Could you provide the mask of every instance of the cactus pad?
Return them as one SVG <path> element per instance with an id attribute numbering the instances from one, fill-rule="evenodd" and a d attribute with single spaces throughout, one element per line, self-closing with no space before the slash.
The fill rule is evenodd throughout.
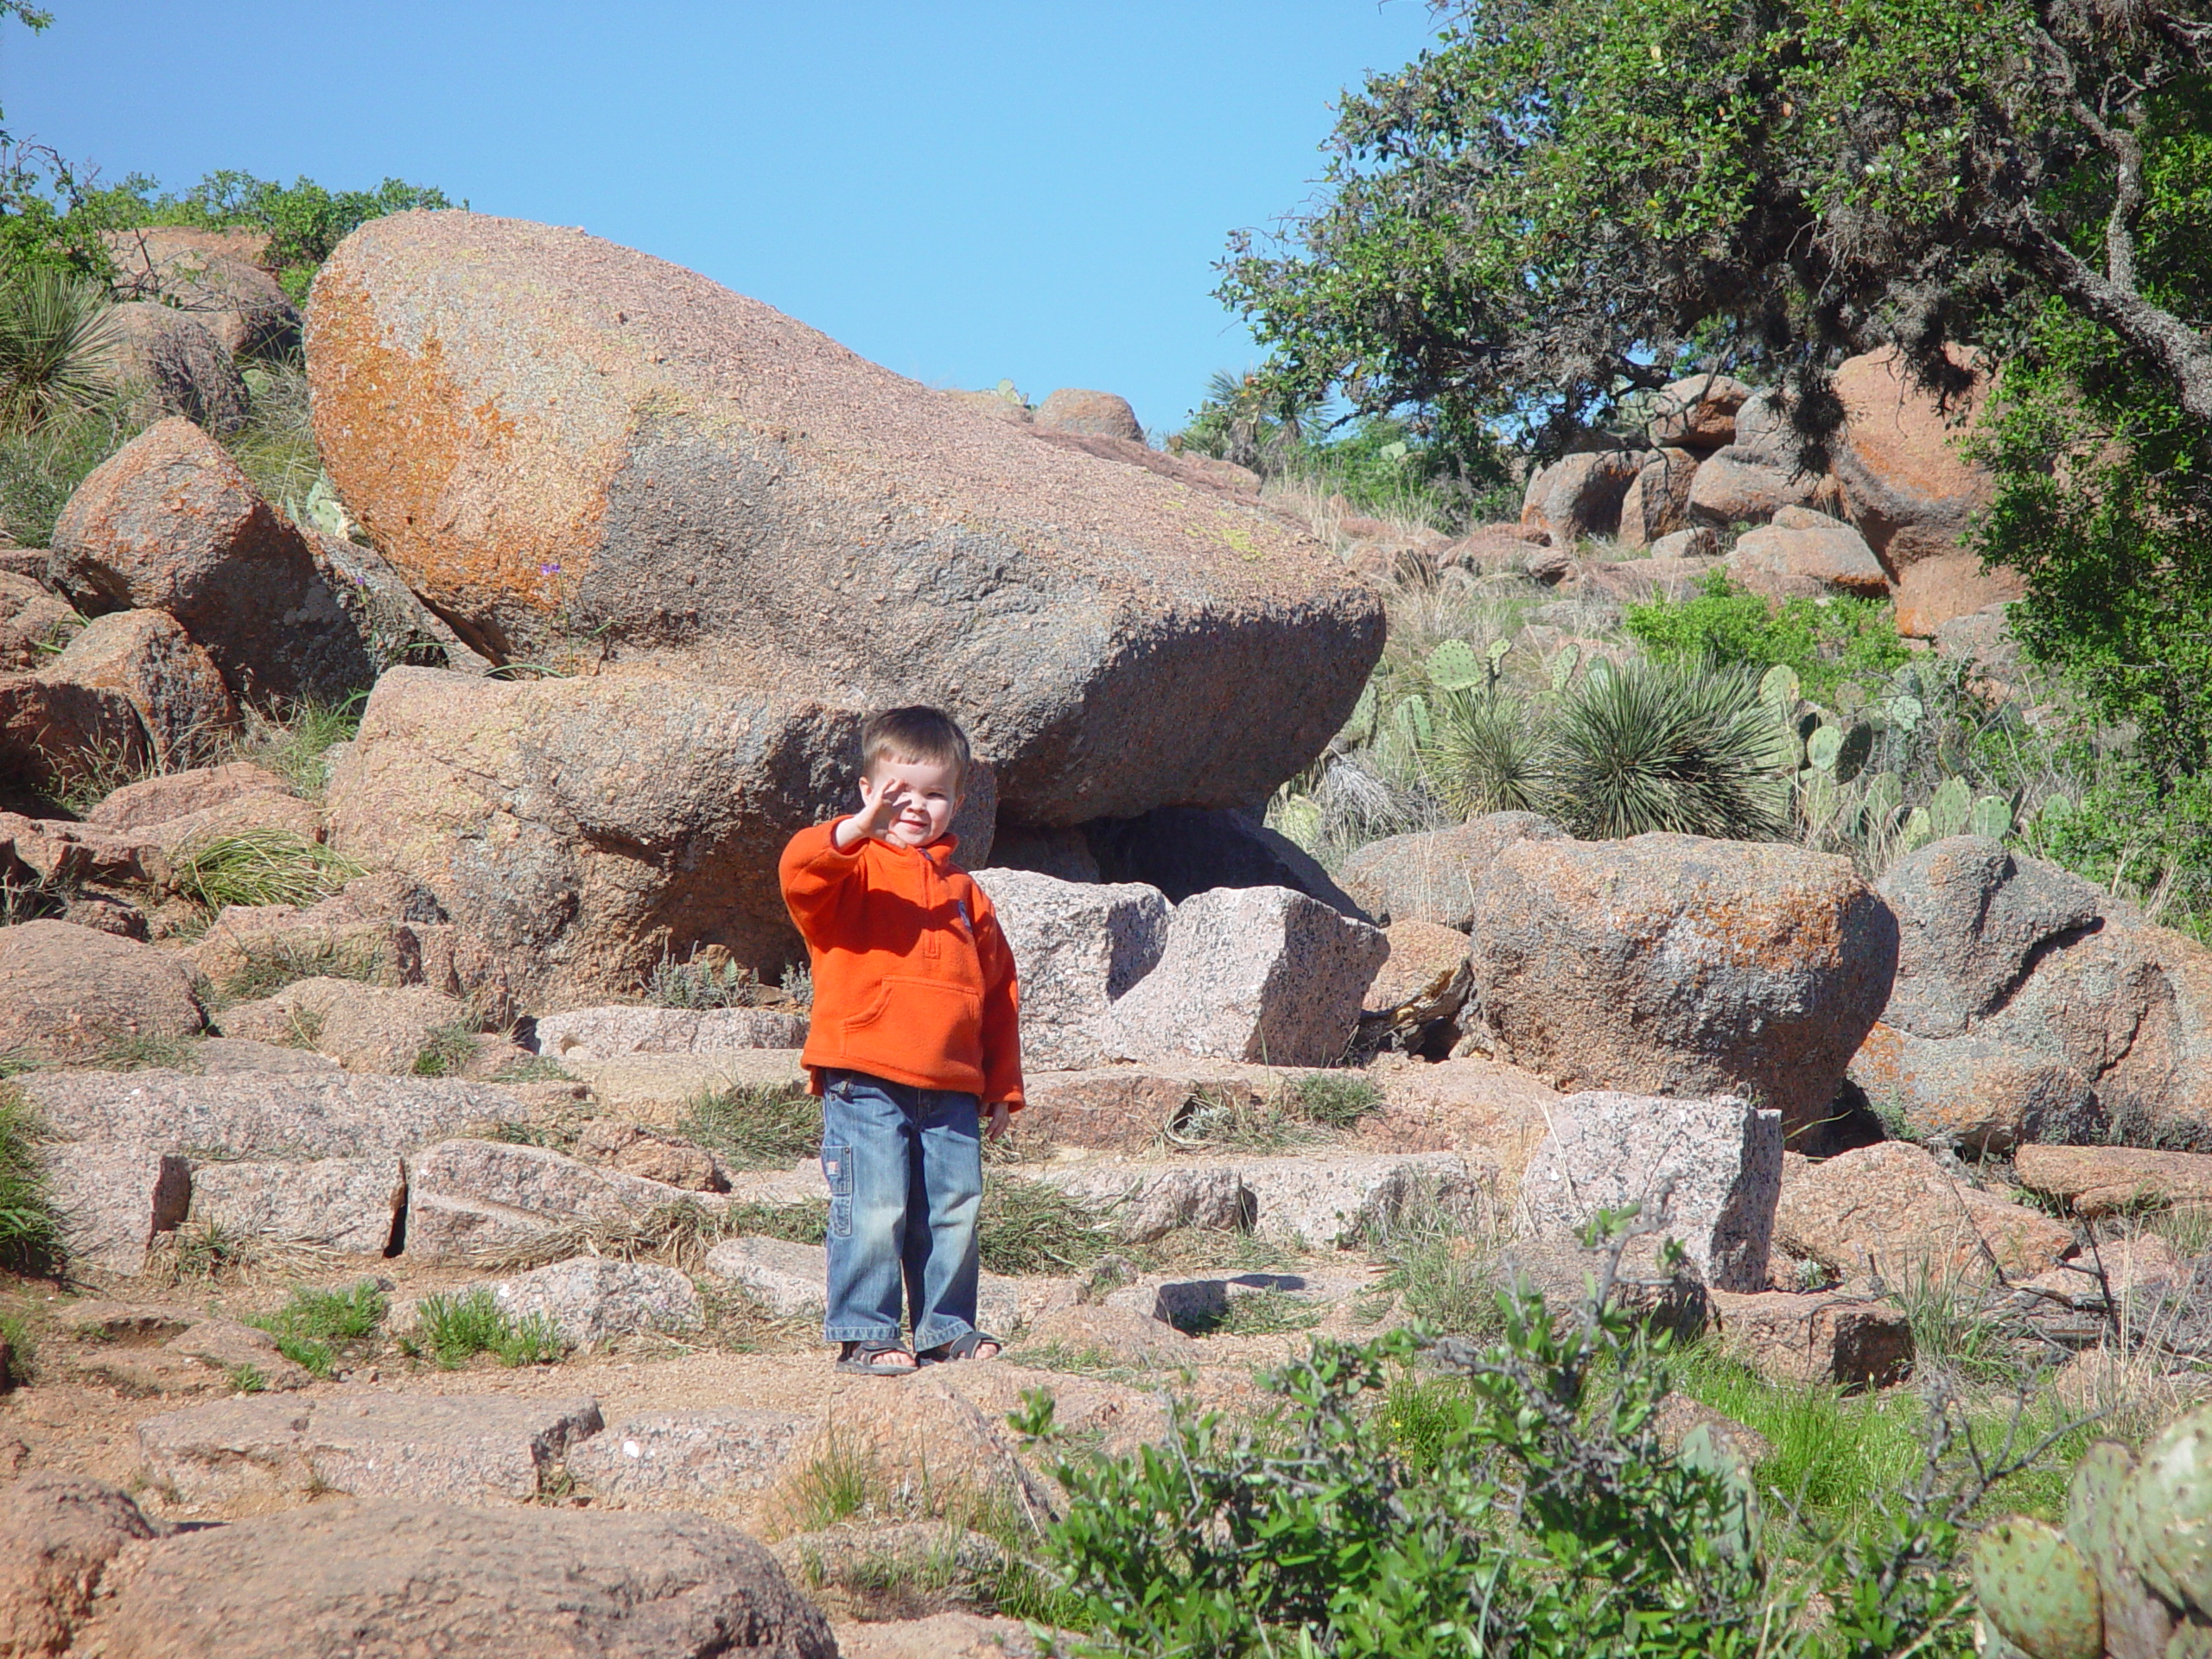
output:
<path id="1" fill-rule="evenodd" d="M 2163 1659 L 2176 1621 L 2171 1606 L 2150 1590 L 2129 1559 L 2126 1542 L 2133 1515 L 2130 1482 L 2136 1465 L 2133 1453 L 2119 1442 L 2100 1441 L 2090 1446 L 2075 1471 L 2067 1496 L 2063 1531 L 2095 1572 L 2100 1587 L 2107 1659 Z"/>
<path id="2" fill-rule="evenodd" d="M 1482 659 L 1465 640 L 1448 638 L 1437 645 L 1430 653 L 1427 666 L 1429 679 L 1440 689 L 1449 690 L 1470 690 L 1485 683 L 1488 675 Z"/>
<path id="3" fill-rule="evenodd" d="M 2133 1481 L 2141 1548 L 2179 1593 L 2183 1604 L 2204 1615 L 2212 1615 L 2212 1408 L 2201 1408 L 2172 1424 L 2147 1446 Z"/>
<path id="4" fill-rule="evenodd" d="M 2001 1634 L 2034 1659 L 2102 1659 L 2104 1649 L 2101 1598 L 2094 1573 L 2079 1551 L 2058 1531 L 2041 1522 L 2016 1516 L 1987 1529 L 1977 1541 L 1970 1556 L 1973 1580 L 1983 1612 Z"/>
<path id="5" fill-rule="evenodd" d="M 1801 680 L 1796 670 L 1786 664 L 1780 664 L 1768 670 L 1759 681 L 1758 694 L 1763 703 L 1784 715 L 1794 710 L 1801 695 Z"/>
<path id="6" fill-rule="evenodd" d="M 1843 741 L 1843 732 L 1834 726 L 1823 725 L 1811 734 L 1806 744 L 1807 760 L 1811 766 L 1825 772 L 1831 772 L 1835 768 Z"/>
<path id="7" fill-rule="evenodd" d="M 2212 1659 L 2212 1625 L 2191 1623 L 2176 1630 L 2166 1649 L 2164 1659 Z"/>
<path id="8" fill-rule="evenodd" d="M 1928 817 L 1936 840 L 1965 833 L 1973 802 L 1972 790 L 1963 779 L 1954 777 L 1946 779 L 1936 790 L 1928 804 Z"/>
<path id="9" fill-rule="evenodd" d="M 1840 782 L 1851 782 L 1863 772 L 1872 757 L 1876 734 L 1873 727 L 1864 721 L 1853 722 L 1843 734 L 1835 764 L 1835 771 Z"/>
<path id="10" fill-rule="evenodd" d="M 1976 799 L 1969 811 L 1967 825 L 1968 833 L 2001 841 L 2012 832 L 2013 821 L 2011 807 L 2004 798 L 1993 795 L 1984 795 Z"/>

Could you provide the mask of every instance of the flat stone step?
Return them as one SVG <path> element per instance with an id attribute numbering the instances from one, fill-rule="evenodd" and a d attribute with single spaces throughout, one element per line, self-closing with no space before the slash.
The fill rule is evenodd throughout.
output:
<path id="1" fill-rule="evenodd" d="M 775 1317 L 821 1319 L 826 1310 L 827 1248 L 757 1236 L 747 1236 L 722 1241 L 709 1252 L 705 1264 L 708 1274 L 751 1292 Z M 980 1328 L 1002 1338 L 1049 1309 L 1074 1302 L 1077 1281 L 1061 1277 L 1015 1278 L 986 1273 L 980 1274 L 977 1317 Z"/>
<path id="2" fill-rule="evenodd" d="M 604 1428 L 597 1401 L 586 1397 L 545 1401 L 497 1395 L 438 1395 L 378 1392 L 349 1393 L 311 1402 L 251 1395 L 164 1414 L 140 1423 L 137 1435 L 150 1479 L 172 1490 L 184 1505 L 215 1506 L 273 1498 L 297 1501 L 321 1491 L 474 1504 L 529 1502 L 538 1496 L 543 1481 L 571 1448 Z"/>
<path id="3" fill-rule="evenodd" d="M 629 1505 L 721 1497 L 761 1490 L 772 1482 L 791 1449 L 817 1421 L 813 1414 L 741 1408 L 642 1413 L 571 1449 L 567 1459 L 568 1472 L 590 1493 Z"/>
<path id="4" fill-rule="evenodd" d="M 429 1260 L 465 1262 L 556 1247 L 560 1235 L 579 1235 L 562 1254 L 574 1254 L 583 1247 L 582 1235 L 595 1229 L 620 1228 L 645 1220 L 655 1211 L 678 1204 L 717 1212 L 729 1202 L 723 1195 L 695 1192 L 581 1161 L 546 1148 L 488 1141 L 452 1140 L 425 1148 L 410 1159 L 405 1255 Z"/>
<path id="5" fill-rule="evenodd" d="M 1497 1163 L 1478 1148 L 1459 1153 L 1376 1154 L 1339 1150 L 1310 1155 L 1216 1158 L 1199 1154 L 1170 1160 L 1103 1159 L 1025 1169 L 1022 1175 L 1093 1199 L 1124 1239 L 1147 1243 L 1177 1227 L 1247 1228 L 1261 1236 L 1315 1249 L 1348 1248 L 1414 1207 L 1433 1207 L 1464 1225 L 1484 1224 L 1497 1215 Z"/>
<path id="6" fill-rule="evenodd" d="M 17 1085 L 49 1135 L 61 1141 L 103 1144 L 190 1157 L 198 1161 L 228 1160 L 307 1160 L 402 1151 L 500 1124 L 526 1122 L 531 1112 L 515 1096 L 495 1086 L 454 1080 L 340 1073 L 197 1075 L 159 1071 L 125 1072 L 61 1071 L 29 1073 Z"/>
<path id="7" fill-rule="evenodd" d="M 632 1055 L 702 1055 L 762 1049 L 793 1049 L 804 1046 L 809 1023 L 806 1014 L 794 1010 L 753 1007 L 685 1008 L 630 1006 L 601 1006 L 540 1016 L 535 1025 L 537 1051 L 568 1066 Z"/>
<path id="8" fill-rule="evenodd" d="M 601 1256 L 582 1256 L 506 1277 L 467 1283 L 442 1293 L 449 1300 L 460 1300 L 480 1291 L 488 1294 L 501 1312 L 518 1321 L 538 1315 L 550 1321 L 570 1345 L 585 1350 L 625 1337 L 650 1333 L 679 1336 L 698 1331 L 705 1322 L 702 1301 L 691 1280 L 674 1268 L 647 1262 L 626 1262 Z M 396 1301 L 386 1318 L 389 1329 L 396 1334 L 411 1333 L 418 1323 L 422 1298 Z"/>
<path id="9" fill-rule="evenodd" d="M 732 1089 L 755 1086 L 804 1085 L 806 1073 L 798 1062 L 799 1048 L 763 1049 L 689 1054 L 626 1054 L 601 1058 L 563 1058 L 563 1069 L 589 1085 L 602 1111 L 645 1123 L 671 1125 L 680 1122 L 702 1096 Z"/>
<path id="10" fill-rule="evenodd" d="M 1201 1090 L 1253 1109 L 1274 1102 L 1316 1071 L 1311 1068 L 1274 1067 L 1203 1058 L 1147 1064 L 1104 1065 L 1081 1070 L 1038 1071 L 1025 1075 L 1026 1109 L 1015 1120 L 1020 1130 L 1052 1145 L 1140 1153 L 1156 1145 Z"/>

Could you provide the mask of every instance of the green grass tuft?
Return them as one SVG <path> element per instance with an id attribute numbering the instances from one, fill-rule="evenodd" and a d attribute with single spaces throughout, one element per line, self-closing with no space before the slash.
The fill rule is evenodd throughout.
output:
<path id="1" fill-rule="evenodd" d="M 43 1165 L 38 1151 L 40 1127 L 20 1090 L 0 1080 L 0 1269 L 20 1273 L 46 1273 L 58 1264 L 60 1251 L 59 1227 L 48 1192 Z"/>
<path id="2" fill-rule="evenodd" d="M 488 1353 L 507 1368 L 555 1363 L 565 1355 L 569 1346 L 552 1321 L 542 1313 L 515 1319 L 499 1309 L 490 1289 L 479 1289 L 462 1295 L 431 1295 L 418 1304 L 415 1332 L 401 1344 L 405 1352 L 429 1358 L 441 1370 L 457 1370 L 479 1354 Z"/>
<path id="3" fill-rule="evenodd" d="M 1092 1204 L 1046 1184 L 1000 1175 L 987 1169 L 979 1224 L 981 1258 L 985 1270 L 1007 1275 L 1083 1273 L 1116 1246 L 1112 1230 L 1102 1223 Z"/>
<path id="4" fill-rule="evenodd" d="M 416 1077 L 443 1077 L 459 1075 L 478 1052 L 475 1027 L 468 1022 L 459 1021 L 439 1027 L 429 1034 L 410 1070 Z"/>
<path id="5" fill-rule="evenodd" d="M 175 861 L 175 881 L 181 894 L 213 912 L 227 906 L 312 906 L 362 873 L 360 867 L 326 847 L 289 830 L 256 827 L 198 841 L 179 850 Z"/>
<path id="6" fill-rule="evenodd" d="M 1382 1092 L 1370 1078 L 1357 1071 L 1319 1071 L 1300 1077 L 1289 1090 L 1291 1103 L 1302 1116 L 1329 1129 L 1346 1130 L 1384 1104 Z"/>
<path id="7" fill-rule="evenodd" d="M 335 1369 L 340 1344 L 362 1344 L 373 1339 L 388 1308 L 387 1299 L 372 1281 L 364 1280 L 341 1291 L 296 1287 L 288 1303 L 274 1312 L 249 1317 L 244 1322 L 270 1333 L 281 1354 L 319 1376 L 328 1378 Z"/>
<path id="8" fill-rule="evenodd" d="M 294 794 L 310 800 L 321 798 L 327 779 L 327 752 L 336 744 L 353 740 L 359 729 L 358 698 L 336 706 L 308 699 L 289 705 L 278 718 L 255 715 L 248 737 L 235 749 L 235 758 L 258 765 L 281 776 Z"/>
<path id="9" fill-rule="evenodd" d="M 734 1169 L 788 1168 L 802 1160 L 818 1155 L 821 1147 L 822 1109 L 820 1102 L 796 1084 L 746 1084 L 715 1091 L 696 1099 L 677 1128 L 682 1135 L 716 1154 Z"/>

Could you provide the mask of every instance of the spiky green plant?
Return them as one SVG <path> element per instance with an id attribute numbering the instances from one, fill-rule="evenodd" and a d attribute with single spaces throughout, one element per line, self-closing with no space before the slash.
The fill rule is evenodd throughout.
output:
<path id="1" fill-rule="evenodd" d="M 51 1265 L 59 1248 L 59 1229 L 48 1191 L 42 1163 L 37 1151 L 38 1125 L 18 1089 L 0 1081 L 0 1268 L 16 1272 L 41 1271 Z"/>
<path id="2" fill-rule="evenodd" d="M 1550 797 L 1548 723 L 1521 697 L 1497 692 L 1474 692 L 1438 697 L 1432 710 L 1432 734 L 1427 747 L 1433 789 L 1453 813 L 1546 810 Z"/>
<path id="3" fill-rule="evenodd" d="M 331 849 L 292 831 L 258 826 L 194 841 L 178 851 L 175 860 L 175 882 L 180 893 L 213 912 L 226 906 L 313 905 L 362 872 L 360 868 Z"/>
<path id="4" fill-rule="evenodd" d="M 18 432 L 34 429 L 54 415 L 93 407 L 113 389 L 114 375 L 109 361 L 116 334 L 110 300 L 99 285 L 67 270 L 44 267 L 0 271 L 0 428 Z"/>
<path id="5" fill-rule="evenodd" d="M 1743 840 L 1781 839 L 1789 826 L 1790 752 L 1783 732 L 1760 699 L 1758 675 L 1749 671 L 1633 661 L 1584 679 L 1567 697 L 1555 731 L 1552 812 L 1573 834 L 1586 839 L 1616 838 L 1659 830 Z"/>

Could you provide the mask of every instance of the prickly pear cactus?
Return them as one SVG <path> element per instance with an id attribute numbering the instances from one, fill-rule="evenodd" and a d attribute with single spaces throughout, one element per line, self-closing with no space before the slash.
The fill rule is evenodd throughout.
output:
<path id="1" fill-rule="evenodd" d="M 1969 810 L 1967 833 L 2001 841 L 2012 832 L 2013 820 L 2010 805 L 2004 798 L 1993 795 L 1985 795 L 1977 798 Z"/>
<path id="2" fill-rule="evenodd" d="M 1571 643 L 1561 647 L 1549 660 L 1549 677 L 1553 691 L 1562 691 L 1571 680 L 1580 661 L 1580 648 Z"/>
<path id="3" fill-rule="evenodd" d="M 2173 1423 L 2146 1447 L 2134 1478 L 2141 1546 L 2178 1592 L 2184 1605 L 2202 1615 L 2212 1616 L 2212 1408 L 2203 1408 Z"/>
<path id="4" fill-rule="evenodd" d="M 2103 1659 L 2104 1649 L 2101 1594 L 2095 1575 L 2079 1551 L 2060 1532 L 2039 1522 L 2017 1516 L 1988 1529 L 1975 1543 L 1969 1565 L 1982 1612 L 2003 1636 L 2033 1659 Z"/>
<path id="5" fill-rule="evenodd" d="M 1908 815 L 1898 834 L 1897 853 L 1901 855 L 1912 852 L 1938 838 L 1926 807 L 1915 806 Z"/>
<path id="6" fill-rule="evenodd" d="M 2136 1465 L 2133 1453 L 2119 1442 L 2101 1441 L 2092 1444 L 2075 1470 L 2067 1496 L 2063 1531 L 2094 1571 L 2100 1588 L 2107 1659 L 2164 1659 L 2177 1622 L 2173 1610 L 2148 1587 L 2130 1560 L 2123 1522 L 2133 1513 L 2126 1501 Z"/>
<path id="7" fill-rule="evenodd" d="M 1809 766 L 1825 772 L 1834 773 L 1842 746 L 1844 734 L 1835 726 L 1823 725 L 1812 734 L 1806 745 L 1806 757 Z"/>
<path id="8" fill-rule="evenodd" d="M 1856 779 L 1865 769 L 1872 757 L 1876 734 L 1872 724 L 1860 720 L 1854 722 L 1844 731 L 1839 747 L 1834 770 L 1839 781 L 1847 783 Z"/>
<path id="9" fill-rule="evenodd" d="M 2212 1624 L 2192 1622 L 2177 1630 L 2165 1650 L 2163 1659 L 2212 1659 Z"/>
<path id="10" fill-rule="evenodd" d="M 1427 663 L 1428 677 L 1437 687 L 1447 690 L 1465 690 L 1485 684 L 1489 674 L 1471 645 L 1461 639 L 1447 639 L 1439 643 L 1431 652 Z"/>
<path id="11" fill-rule="evenodd" d="M 1928 805 L 1928 817 L 1934 839 L 1948 838 L 1965 832 L 1973 800 L 1971 789 L 1963 779 L 1953 776 L 1938 787 Z"/>
<path id="12" fill-rule="evenodd" d="M 1785 664 L 1770 669 L 1761 678 L 1758 690 L 1761 702 L 1784 718 L 1793 714 L 1801 695 L 1801 681 L 1797 671 Z"/>

